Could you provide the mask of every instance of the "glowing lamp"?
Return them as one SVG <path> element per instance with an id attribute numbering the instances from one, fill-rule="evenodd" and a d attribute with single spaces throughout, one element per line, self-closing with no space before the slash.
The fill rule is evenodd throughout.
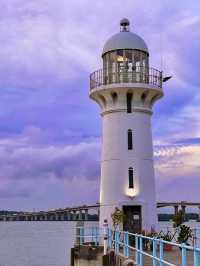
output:
<path id="1" fill-rule="evenodd" d="M 136 196 L 136 192 L 134 188 L 128 188 L 126 192 L 126 195 L 132 199 L 133 198 Z"/>

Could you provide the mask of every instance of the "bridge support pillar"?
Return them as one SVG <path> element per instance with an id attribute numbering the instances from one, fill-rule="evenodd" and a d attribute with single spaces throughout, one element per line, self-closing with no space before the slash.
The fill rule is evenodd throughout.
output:
<path id="1" fill-rule="evenodd" d="M 64 217 L 65 219 L 64 214 L 65 213 L 62 213 L 61 216 L 61 220 L 64 221 Z"/>
<path id="2" fill-rule="evenodd" d="M 55 220 L 58 221 L 59 220 L 59 216 L 58 213 L 55 213 Z"/>
<path id="3" fill-rule="evenodd" d="M 178 213 L 178 205 L 175 205 L 174 208 L 174 214 L 177 215 Z"/>
<path id="4" fill-rule="evenodd" d="M 73 219 L 74 221 L 77 220 L 77 216 L 76 218 L 77 214 L 76 216 L 76 211 L 74 211 L 73 214 Z"/>
<path id="5" fill-rule="evenodd" d="M 86 209 L 85 212 L 85 220 L 88 221 L 88 209 Z"/>
<path id="6" fill-rule="evenodd" d="M 82 219 L 82 211 L 80 209 L 78 215 L 78 220 L 81 221 Z"/>
<path id="7" fill-rule="evenodd" d="M 198 220 L 200 223 L 200 206 L 198 206 Z"/>
<path id="8" fill-rule="evenodd" d="M 187 206 L 183 205 L 180 207 L 182 208 L 182 212 L 184 221 L 186 220 L 186 207 Z"/>
<path id="9" fill-rule="evenodd" d="M 71 219 L 71 212 L 69 210 L 67 213 L 67 220 L 70 221 Z"/>

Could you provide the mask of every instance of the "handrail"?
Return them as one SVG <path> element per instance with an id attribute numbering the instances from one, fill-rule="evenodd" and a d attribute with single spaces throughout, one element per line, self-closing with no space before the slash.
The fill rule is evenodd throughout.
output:
<path id="1" fill-rule="evenodd" d="M 199 264 L 200 248 L 184 245 L 186 244 L 180 244 L 173 242 L 166 241 L 158 238 L 153 238 L 139 234 L 135 234 L 127 232 L 121 231 L 113 231 L 110 228 L 108 234 L 109 241 L 108 239 L 109 246 L 111 249 L 114 245 L 114 249 L 116 250 L 115 246 L 116 247 L 118 247 L 117 250 L 119 250 L 119 244 L 120 246 L 121 244 L 124 251 L 124 256 L 126 253 L 126 257 L 129 257 L 129 249 L 134 251 L 136 252 L 135 257 L 135 261 L 136 265 L 142 265 L 143 255 L 152 258 L 153 265 L 155 265 L 154 261 L 156 261 L 160 262 L 160 266 L 165 264 L 171 266 L 177 266 L 174 264 L 169 262 L 164 259 L 164 244 L 167 244 L 171 246 L 175 246 L 181 249 L 181 254 L 182 266 L 188 265 L 187 264 L 187 251 L 193 251 L 194 255 L 194 266 L 200 265 Z M 143 250 L 143 246 L 144 240 L 150 240 L 153 245 L 152 250 L 152 254 L 147 253 Z M 130 245 L 128 239 L 128 244 L 124 242 L 123 241 L 124 237 L 119 241 L 120 237 L 119 236 L 120 234 L 124 235 L 128 235 L 125 237 L 128 238 L 132 236 L 135 243 L 135 247 Z M 159 255 L 157 255 L 157 248 L 159 245 Z M 113 232 L 114 234 L 114 239 L 113 236 Z"/>
<path id="2" fill-rule="evenodd" d="M 162 86 L 162 72 L 157 70 L 157 69 L 138 66 L 138 67 L 135 68 L 130 70 L 125 68 L 115 72 L 111 69 L 100 69 L 90 74 L 90 90 L 92 90 L 99 87 L 99 86 L 112 84 L 123 83 L 142 83 L 151 84 L 157 86 L 161 88 Z"/>
<path id="3" fill-rule="evenodd" d="M 186 266 L 188 262 L 187 252 L 189 251 L 193 252 L 193 257 L 194 259 L 193 266 L 199 266 L 200 248 L 184 245 L 186 244 L 180 244 L 173 242 L 166 241 L 158 238 L 155 238 L 123 231 L 108 229 L 107 236 L 107 245 L 109 249 L 114 249 L 115 253 L 119 253 L 123 250 L 123 255 L 127 258 L 132 258 L 137 266 L 142 266 L 145 255 L 146 256 L 152 259 L 152 265 L 156 266 L 157 261 L 160 266 L 168 265 L 169 266 L 178 266 L 168 261 L 165 255 L 164 245 L 167 244 L 170 246 L 175 246 L 180 249 L 180 254 L 181 258 L 182 266 Z M 89 230 L 87 235 L 83 227 L 79 227 L 80 235 L 76 237 L 79 239 L 79 244 L 84 244 L 85 239 L 92 242 L 93 238 L 96 245 L 100 244 L 100 238 L 103 237 L 103 233 L 102 228 L 95 228 L 94 234 L 90 232 L 94 232 L 92 228 Z M 144 248 L 145 248 L 145 241 L 150 241 L 151 249 L 152 253 L 147 252 Z"/>

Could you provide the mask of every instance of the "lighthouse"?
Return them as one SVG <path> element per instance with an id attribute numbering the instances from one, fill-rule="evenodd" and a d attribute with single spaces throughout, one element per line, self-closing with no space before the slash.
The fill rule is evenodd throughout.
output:
<path id="1" fill-rule="evenodd" d="M 120 22 L 120 31 L 116 34 L 110 37 L 105 44 L 102 51 L 103 67 L 90 75 L 90 98 L 97 102 L 101 109 L 102 125 L 102 143 L 101 166 L 100 197 L 100 226 L 102 226 L 104 219 L 107 219 L 110 227 L 112 223 L 111 215 L 117 207 L 123 211 L 125 217 L 123 226 L 123 230 L 127 230 L 131 232 L 140 232 L 143 230 L 148 230 L 156 229 L 157 221 L 155 186 L 153 154 L 151 122 L 152 108 L 155 102 L 163 96 L 162 85 L 162 72 L 153 68 L 149 64 L 149 53 L 148 48 L 144 40 L 136 34 L 130 31 L 129 19 L 122 19 Z"/>

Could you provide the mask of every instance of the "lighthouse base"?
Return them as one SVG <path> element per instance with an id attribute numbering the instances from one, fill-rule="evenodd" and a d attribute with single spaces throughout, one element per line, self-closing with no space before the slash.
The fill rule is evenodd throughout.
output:
<path id="1" fill-rule="evenodd" d="M 152 204 L 152 201 L 148 203 L 149 202 L 139 201 L 140 200 L 133 202 L 128 201 L 126 202 L 118 202 L 116 205 L 112 204 L 99 203 L 103 205 L 100 208 L 100 226 L 102 229 L 104 222 L 105 218 L 108 222 L 108 224 L 109 228 L 113 228 L 113 222 L 111 217 L 114 212 L 116 207 L 122 210 L 124 215 L 124 221 L 122 225 L 120 225 L 120 230 L 128 231 L 134 233 L 140 233 L 143 231 L 150 232 L 155 231 L 155 233 L 158 229 L 158 219 L 157 215 L 156 204 Z"/>

